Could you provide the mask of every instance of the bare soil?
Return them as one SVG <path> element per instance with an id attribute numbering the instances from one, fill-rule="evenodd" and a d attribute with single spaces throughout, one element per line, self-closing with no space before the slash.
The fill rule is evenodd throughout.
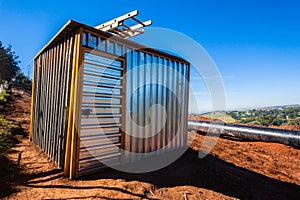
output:
<path id="1" fill-rule="evenodd" d="M 0 159 L 0 197 L 7 199 L 184 199 L 299 199 L 300 193 L 300 150 L 279 144 L 258 142 L 249 142 L 235 141 L 219 138 L 212 151 L 205 157 L 201 159 L 197 155 L 205 136 L 194 133 L 189 133 L 188 138 L 191 148 L 179 159 L 169 166 L 154 172 L 139 174 L 133 174 L 121 172 L 111 169 L 107 169 L 101 172 L 70 181 L 62 176 L 62 171 L 56 168 L 50 158 L 28 140 L 24 134 L 16 136 L 20 141 L 10 153 Z M 28 134 L 29 123 L 30 97 L 24 94 L 22 98 L 13 97 L 12 102 L 6 107 L 4 112 L 7 118 L 12 119 L 21 124 Z M 18 154 L 22 152 L 21 166 L 17 166 Z"/>

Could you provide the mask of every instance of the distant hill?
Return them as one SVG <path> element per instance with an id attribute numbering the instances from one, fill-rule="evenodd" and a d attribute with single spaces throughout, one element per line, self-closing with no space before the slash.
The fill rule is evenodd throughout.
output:
<path id="1" fill-rule="evenodd" d="M 292 104 L 290 105 L 275 106 L 273 106 L 267 107 L 259 108 L 257 109 L 263 110 L 267 110 L 280 109 L 284 109 L 290 107 L 300 107 L 300 104 Z"/>
<path id="2" fill-rule="evenodd" d="M 279 126 L 277 127 L 286 126 L 284 127 L 291 126 L 300 126 L 300 104 L 293 104 L 291 105 L 273 106 L 261 108 L 245 110 L 228 111 L 224 112 L 217 111 L 198 115 L 215 120 L 220 120 L 227 123 L 238 123 L 250 125 L 266 126 L 270 127 L 271 126 Z"/>

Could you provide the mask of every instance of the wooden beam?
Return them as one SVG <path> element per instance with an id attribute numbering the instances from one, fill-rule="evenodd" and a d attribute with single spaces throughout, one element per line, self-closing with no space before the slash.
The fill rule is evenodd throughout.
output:
<path id="1" fill-rule="evenodd" d="M 69 177 L 72 178 L 71 174 L 72 164 L 72 157 L 71 155 L 73 142 L 72 141 L 73 135 L 74 111 L 73 106 L 74 108 L 75 88 L 76 90 L 75 77 L 76 77 L 79 55 L 78 56 L 79 43 L 80 35 L 79 31 L 78 31 L 75 36 L 75 42 L 73 50 L 73 56 L 74 54 L 73 60 L 71 86 L 69 102 L 69 108 L 68 125 L 66 143 L 65 161 L 64 168 L 64 175 Z"/>
<path id="2" fill-rule="evenodd" d="M 36 84 L 35 77 L 37 65 L 37 59 L 34 59 L 34 64 L 32 76 L 32 86 L 31 101 L 31 105 L 30 122 L 30 127 L 29 140 L 32 141 L 33 127 L 34 125 L 37 126 L 35 125 L 37 124 L 33 124 L 34 116 L 33 118 L 34 114 L 34 109 L 35 101 L 34 103 L 35 95 L 35 82 Z"/>

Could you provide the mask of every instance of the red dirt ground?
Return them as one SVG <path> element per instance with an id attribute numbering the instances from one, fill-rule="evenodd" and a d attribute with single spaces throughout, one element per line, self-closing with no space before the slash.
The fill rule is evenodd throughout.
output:
<path id="1" fill-rule="evenodd" d="M 169 166 L 154 172 L 139 174 L 133 174 L 121 172 L 111 169 L 70 181 L 62 176 L 61 170 L 57 169 L 54 164 L 44 153 L 28 141 L 28 137 L 16 136 L 20 141 L 9 154 L 1 158 L 0 164 L 0 197 L 7 199 L 184 199 L 299 199 L 300 193 L 300 150 L 279 144 L 258 142 L 246 142 L 227 140 L 220 137 L 212 151 L 204 158 L 198 159 L 198 151 L 205 136 L 194 133 L 188 133 L 188 141 L 191 147 L 182 157 Z M 30 101 L 29 96 L 23 95 L 23 99 L 14 97 L 12 102 L 6 109 L 5 114 L 7 118 L 12 119 L 21 124 L 28 133 Z M 23 151 L 20 167 L 16 166 L 19 151 Z"/>

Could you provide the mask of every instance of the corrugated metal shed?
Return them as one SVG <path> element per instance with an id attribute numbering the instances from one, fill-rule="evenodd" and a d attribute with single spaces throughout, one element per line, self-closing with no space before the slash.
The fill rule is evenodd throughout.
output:
<path id="1" fill-rule="evenodd" d="M 190 64 L 181 58 L 149 48 L 134 42 L 117 37 L 113 37 L 109 34 L 77 22 L 69 21 L 58 33 L 35 57 L 32 100 L 31 129 L 31 140 L 48 154 L 66 173 L 71 178 L 95 171 L 104 167 L 132 162 L 143 157 L 157 154 L 178 149 L 186 145 L 187 116 L 188 104 L 188 87 Z"/>

